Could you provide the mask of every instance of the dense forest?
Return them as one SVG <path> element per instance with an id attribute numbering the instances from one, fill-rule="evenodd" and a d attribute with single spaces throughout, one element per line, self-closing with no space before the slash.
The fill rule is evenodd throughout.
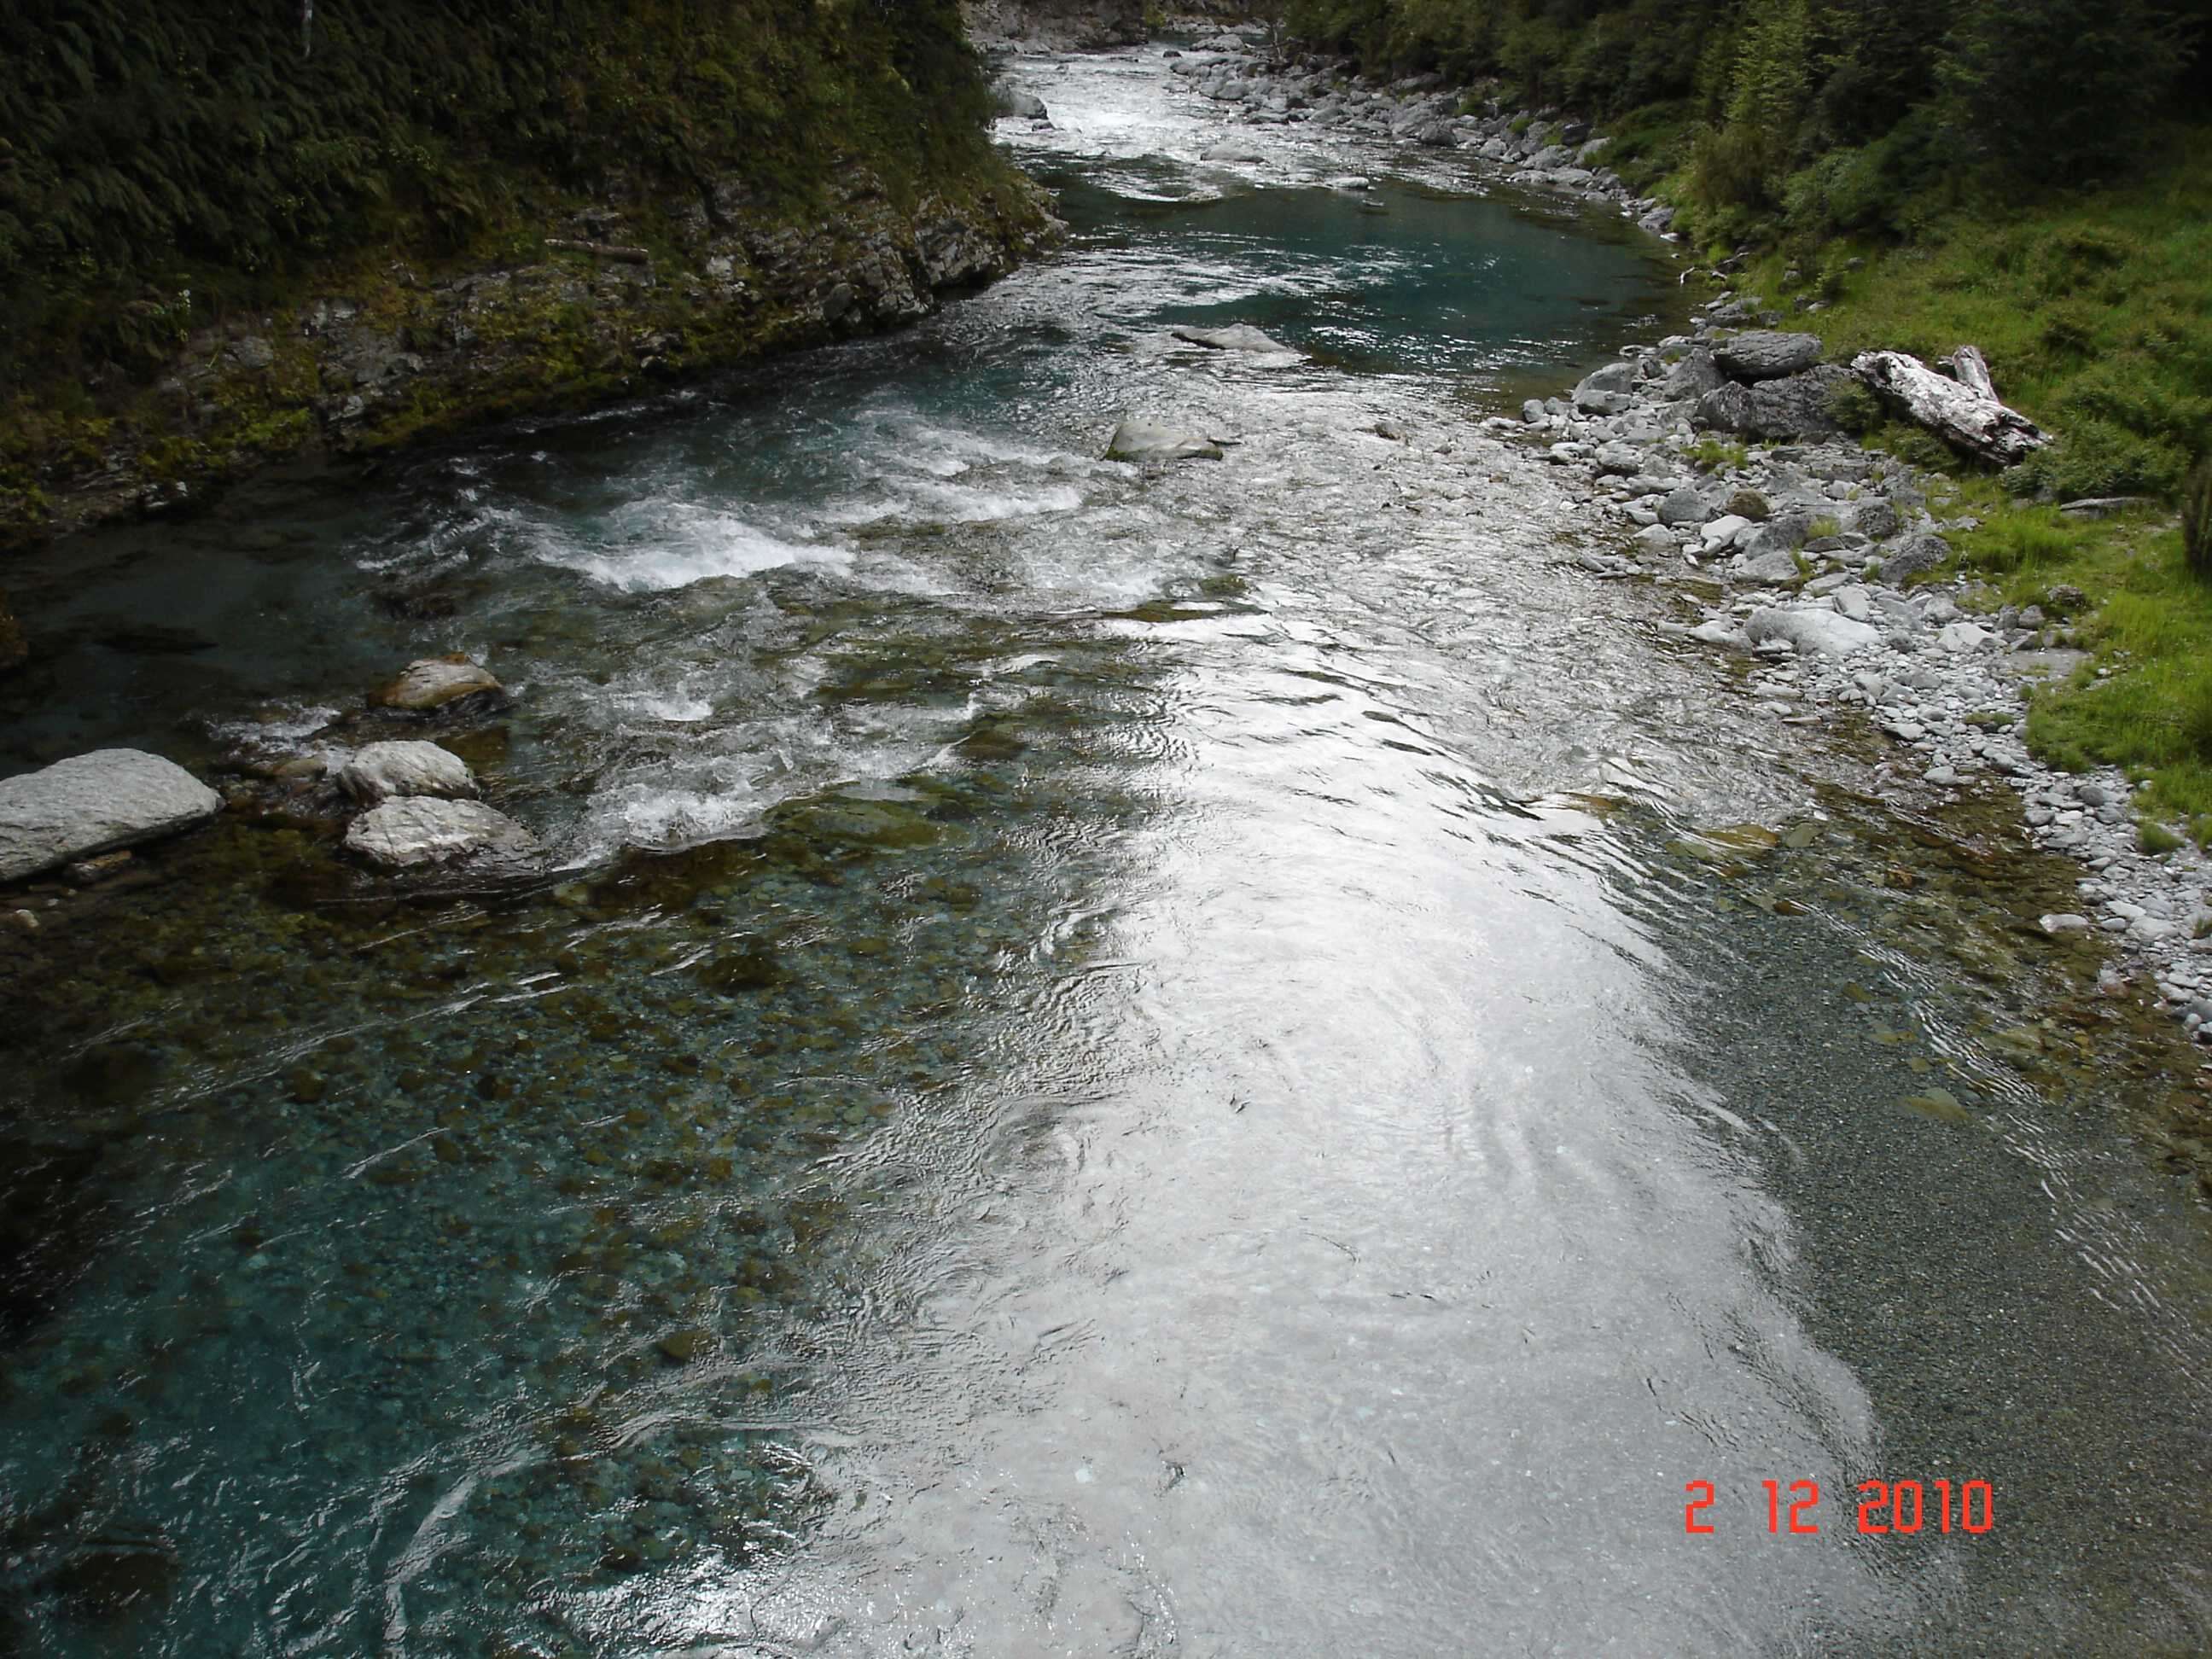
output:
<path id="1" fill-rule="evenodd" d="M 949 0 L 19 0 L 0 10 L 0 380 L 92 362 L 149 367 L 227 306 L 283 295 L 301 269 L 385 241 L 433 258 L 497 233 L 563 187 L 592 189 L 612 175 L 680 192 L 739 179 L 766 198 L 804 198 L 839 154 L 866 159 L 897 189 L 971 157 L 985 145 L 986 86 Z"/>
<path id="2" fill-rule="evenodd" d="M 2187 73 L 2212 6 L 2201 0 L 1289 0 L 1289 21 L 1298 37 L 1351 53 L 1372 70 L 1437 66 L 1460 78 L 1497 74 L 1529 102 L 1554 101 L 1604 116 L 1660 106 L 1698 125 L 1691 195 L 1723 234 L 1778 219 L 1798 231 L 1898 229 L 1936 188 L 1972 174 L 2045 185 L 2086 183 L 2126 166 L 2160 113 L 2208 102 L 2206 83 Z"/>

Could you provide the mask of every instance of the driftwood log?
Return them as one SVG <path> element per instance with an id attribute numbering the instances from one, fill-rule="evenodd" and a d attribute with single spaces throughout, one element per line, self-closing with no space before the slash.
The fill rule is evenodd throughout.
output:
<path id="1" fill-rule="evenodd" d="M 1937 360 L 1937 367 L 1949 374 L 1952 378 L 1992 401 L 2000 401 L 1986 359 L 1978 348 L 1970 344 L 1959 346 L 1952 355 Z"/>
<path id="2" fill-rule="evenodd" d="M 1969 346 L 1954 356 L 1962 377 L 1954 380 L 1940 374 L 1913 356 L 1898 352 L 1863 353 L 1852 363 L 1853 371 L 1874 390 L 1958 448 L 2001 467 L 2016 465 L 2050 440 L 2033 422 L 1996 399 L 1984 360 Z"/>
<path id="3" fill-rule="evenodd" d="M 583 240 L 546 238 L 544 244 L 549 248 L 559 252 L 586 253 L 599 258 L 633 264 L 643 264 L 649 262 L 649 253 L 645 248 L 633 246 L 614 245 Z"/>

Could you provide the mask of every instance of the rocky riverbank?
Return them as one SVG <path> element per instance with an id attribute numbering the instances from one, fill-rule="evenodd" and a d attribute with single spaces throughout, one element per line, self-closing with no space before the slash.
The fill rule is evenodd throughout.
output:
<path id="1" fill-rule="evenodd" d="M 100 417 L 34 417 L 10 446 L 19 486 L 4 520 L 15 537 L 63 535 L 123 514 L 182 510 L 227 483 L 271 462 L 360 454 L 522 412 L 584 407 L 753 358 L 908 323 L 929 312 L 945 294 L 992 280 L 1056 233 L 1047 198 L 1008 167 L 911 203 L 898 201 L 874 173 L 856 165 L 836 180 L 834 210 L 802 222 L 755 204 L 737 185 L 710 188 L 675 210 L 617 194 L 556 218 L 511 256 L 434 272 L 398 260 L 362 270 L 288 306 L 196 331 L 144 395 Z M 0 669 L 8 665 L 9 621 L 0 605 Z"/>
<path id="2" fill-rule="evenodd" d="M 1689 332 L 1632 347 L 1566 392 L 1488 422 L 1586 477 L 1581 491 L 1603 534 L 1574 560 L 1592 578 L 1644 580 L 1670 593 L 1667 632 L 1750 660 L 1750 688 L 1778 721 L 1874 729 L 1894 749 L 1878 772 L 1897 792 L 1939 805 L 1999 786 L 2015 794 L 2033 841 L 2084 865 L 2076 908 L 2021 919 L 2050 934 L 2101 933 L 2112 952 L 2099 981 L 2107 994 L 2154 995 L 2201 1042 L 2212 1042 L 2212 863 L 2193 845 L 2147 852 L 2122 773 L 2064 774 L 2031 757 L 2021 733 L 2034 686 L 2088 668 L 2076 631 L 2087 601 L 2077 590 L 2056 586 L 2037 604 L 2016 608 L 1955 566 L 1949 534 L 1973 528 L 1972 518 L 1946 513 L 1951 483 L 1859 445 L 1838 421 L 1838 401 L 1863 386 L 1848 366 L 1826 362 L 1816 336 L 1774 331 L 1782 318 L 1726 293 L 1708 301 Z M 1655 235 L 1668 236 L 1674 216 L 1666 204 L 1635 194 L 1602 164 L 1607 138 L 1569 116 L 1482 106 L 1434 74 L 1368 85 L 1336 64 L 1273 58 L 1260 31 L 1205 28 L 1198 46 L 1170 65 L 1188 88 L 1251 125 L 1303 125 L 1465 155 L 1496 180 L 1611 206 Z"/>

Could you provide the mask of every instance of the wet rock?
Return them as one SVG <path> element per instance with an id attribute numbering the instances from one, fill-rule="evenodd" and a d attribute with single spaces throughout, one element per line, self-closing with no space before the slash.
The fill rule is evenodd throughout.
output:
<path id="1" fill-rule="evenodd" d="M 387 867 L 405 868 L 476 856 L 509 858 L 528 856 L 538 845 L 526 830 L 502 814 L 476 801 L 404 797 L 390 799 L 357 818 L 347 831 L 343 846 L 349 850 Z"/>
<path id="2" fill-rule="evenodd" d="M 1735 336 L 1714 348 L 1713 359 L 1719 370 L 1733 380 L 1747 383 L 1762 382 L 1800 374 L 1820 363 L 1824 351 L 1820 337 L 1812 334 L 1752 331 Z"/>
<path id="3" fill-rule="evenodd" d="M 337 781 L 351 798 L 373 805 L 392 797 L 471 798 L 477 793 L 476 781 L 466 763 L 438 744 L 422 741 L 386 741 L 369 744 L 354 754 L 340 769 Z"/>
<path id="4" fill-rule="evenodd" d="M 1047 106 L 1036 94 L 1003 79 L 993 84 L 992 92 L 994 114 L 1003 117 L 1037 119 L 1048 118 Z"/>
<path id="5" fill-rule="evenodd" d="M 1222 460 L 1224 453 L 1218 443 L 1203 434 L 1146 421 L 1125 420 L 1115 428 L 1106 453 L 1109 459 L 1129 461 L 1171 461 L 1194 459 Z"/>
<path id="6" fill-rule="evenodd" d="M 1200 152 L 1200 160 L 1207 161 L 1238 163 L 1263 163 L 1267 158 L 1264 152 L 1251 145 L 1232 142 L 1211 146 Z"/>
<path id="7" fill-rule="evenodd" d="M 663 1358 L 673 1364 L 686 1364 L 702 1356 L 715 1352 L 716 1340 L 712 1331 L 696 1328 L 674 1332 L 659 1340 L 655 1346 Z"/>
<path id="8" fill-rule="evenodd" d="M 1179 340 L 1213 349 L 1293 357 L 1299 355 L 1257 328 L 1245 325 L 1236 325 L 1212 329 L 1176 325 L 1169 331 Z"/>
<path id="9" fill-rule="evenodd" d="M 480 665 L 462 653 L 412 661 L 392 679 L 368 694 L 370 706 L 422 714 L 446 710 L 469 699 L 500 700 L 506 695 L 499 681 Z"/>
<path id="10" fill-rule="evenodd" d="M 1840 658 L 1880 643 L 1881 631 L 1870 624 L 1855 622 L 1832 611 L 1798 611 L 1764 605 L 1747 617 L 1743 631 L 1754 645 L 1774 640 L 1786 641 L 1802 653 Z"/>
<path id="11" fill-rule="evenodd" d="M 102 750 L 59 762 L 41 770 L 0 781 L 0 881 L 16 880 L 62 865 L 180 832 L 209 819 L 222 809 L 221 798 L 184 769 L 159 757 L 129 750 Z"/>
<path id="12" fill-rule="evenodd" d="M 94 885 L 123 873 L 132 865 L 134 856 L 128 849 L 123 849 L 91 858 L 77 860 L 64 866 L 63 875 L 71 884 L 81 887 Z"/>

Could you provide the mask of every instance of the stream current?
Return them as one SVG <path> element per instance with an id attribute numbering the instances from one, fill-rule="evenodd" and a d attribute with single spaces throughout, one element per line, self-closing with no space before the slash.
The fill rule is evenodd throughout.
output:
<path id="1" fill-rule="evenodd" d="M 1863 763 L 1657 631 L 1664 600 L 1574 568 L 1591 526 L 1558 471 L 1476 424 L 1516 387 L 1565 380 L 1680 303 L 1662 251 L 1615 226 L 1478 195 L 1455 166 L 1272 130 L 1263 164 L 1201 162 L 1221 132 L 1173 92 L 1158 50 L 1025 64 L 1054 126 L 1003 133 L 1062 197 L 1069 247 L 898 337 L 842 344 L 678 398 L 508 431 L 358 480 L 264 489 L 205 518 L 83 538 L 9 571 L 51 649 L 0 712 L 0 770 L 127 742 L 196 764 L 299 747 L 397 664 L 437 649 L 476 654 L 515 693 L 509 714 L 439 732 L 551 849 L 541 878 L 396 888 L 301 831 L 223 819 L 0 957 L 0 1655 L 2189 1654 L 2212 1645 L 2206 1518 L 2212 1273 L 2202 1206 L 2135 1133 L 2177 1061 L 2079 985 L 2077 951 L 2009 925 L 2071 892 L 1996 813 L 1933 823 L 1852 791 Z M 1151 471 L 1096 459 L 1123 413 L 1231 438 L 1225 461 Z M 1309 355 L 1291 368 L 1179 344 L 1171 324 L 1251 322 Z M 1919 1531 L 1860 1532 L 1863 1480 L 1921 1483 Z M 1987 1530 L 1938 1527 L 1938 1483 L 1987 1482 Z"/>

